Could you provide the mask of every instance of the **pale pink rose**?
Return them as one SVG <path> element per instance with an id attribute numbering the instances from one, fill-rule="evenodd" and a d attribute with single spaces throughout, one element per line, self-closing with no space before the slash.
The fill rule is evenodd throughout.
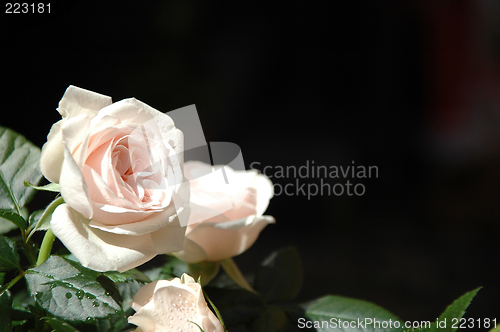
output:
<path id="1" fill-rule="evenodd" d="M 189 161 L 184 164 L 185 177 L 190 181 L 190 201 L 191 213 L 184 243 L 184 250 L 175 254 L 182 260 L 193 263 L 204 261 L 218 261 L 238 255 L 245 251 L 255 242 L 263 228 L 276 221 L 272 216 L 263 215 L 274 193 L 272 182 L 265 176 L 254 170 L 242 171 L 236 171 L 228 166 L 213 166 L 197 161 Z"/>
<path id="2" fill-rule="evenodd" d="M 128 318 L 128 322 L 132 324 L 137 325 L 142 332 L 178 331 L 193 332 L 198 332 L 201 330 L 194 323 L 198 324 L 205 332 L 223 332 L 223 327 L 221 323 L 208 307 L 204 297 L 201 287 L 193 278 L 186 274 L 182 274 L 181 278 L 176 278 L 168 280 L 158 280 L 144 286 L 139 289 L 130 305 L 137 312 Z"/>
<path id="3" fill-rule="evenodd" d="M 115 270 L 124 271 L 137 266 L 162 253 L 168 253 L 182 249 L 185 227 L 181 227 L 179 220 L 189 212 L 189 187 L 183 177 L 183 133 L 175 127 L 170 117 L 133 98 L 111 104 L 111 99 L 87 90 L 71 86 L 65 92 L 58 109 L 64 119 L 53 125 L 42 151 L 41 166 L 43 174 L 50 180 L 59 182 L 62 196 L 66 203 L 56 208 L 50 225 L 54 233 L 85 267 L 100 271 Z"/>

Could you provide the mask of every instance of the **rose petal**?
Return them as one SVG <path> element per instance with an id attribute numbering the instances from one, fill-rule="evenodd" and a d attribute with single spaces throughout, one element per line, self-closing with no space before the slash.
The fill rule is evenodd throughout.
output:
<path id="1" fill-rule="evenodd" d="M 40 163 L 42 172 L 47 179 L 54 183 L 58 183 L 60 177 L 64 154 L 63 149 L 61 132 L 63 123 L 68 119 L 82 114 L 86 114 L 94 117 L 100 109 L 113 103 L 110 97 L 73 86 L 69 86 L 59 103 L 58 111 L 61 115 L 63 119 L 53 125 L 47 137 L 47 141 L 42 148 L 41 159 Z"/>
<path id="2" fill-rule="evenodd" d="M 231 167 L 219 165 L 212 167 L 211 165 L 197 161 L 189 161 L 184 164 L 185 177 L 190 181 L 192 212 L 190 225 L 201 221 L 218 222 L 228 220 L 235 220 L 244 218 L 253 215 L 261 216 L 267 208 L 270 200 L 273 195 L 273 186 L 271 181 L 264 175 L 258 174 L 255 170 L 241 171 L 235 171 Z"/>
<path id="3" fill-rule="evenodd" d="M 189 220 L 189 225 L 196 225 L 197 223 L 206 221 L 209 222 L 218 222 L 231 221 L 226 217 L 218 210 L 214 210 L 205 206 L 194 204 L 196 203 L 191 203 L 191 214 Z"/>
<path id="4" fill-rule="evenodd" d="M 223 326 L 208 307 L 203 295 L 200 285 L 194 281 L 194 279 L 186 274 L 183 274 L 181 278 L 176 278 L 169 280 L 161 280 L 153 282 L 139 289 L 130 305 L 137 313 L 128 318 L 128 322 L 139 326 L 145 332 L 172 331 L 183 330 L 197 331 L 198 327 L 191 322 L 198 324 L 205 332 L 223 332 Z"/>
<path id="5" fill-rule="evenodd" d="M 195 322 L 201 326 L 202 324 L 198 312 L 193 311 L 182 313 L 178 311 L 177 306 L 182 306 L 188 308 L 193 308 L 193 304 L 196 305 L 197 296 L 192 293 L 191 289 L 182 285 L 170 285 L 155 290 L 152 300 L 145 305 L 134 315 L 128 318 L 128 322 L 140 326 L 144 332 L 166 331 L 167 326 L 173 331 L 184 330 L 188 327 L 196 327 L 191 321 Z M 177 299 L 189 299 L 187 304 L 178 302 Z M 167 311 L 167 308 L 172 309 L 172 312 Z"/>
<path id="6" fill-rule="evenodd" d="M 259 174 L 254 180 L 252 187 L 255 188 L 255 195 L 257 196 L 257 200 L 256 207 L 257 215 L 263 215 L 268 207 L 270 200 L 274 195 L 274 187 L 272 182 L 266 175 Z"/>
<path id="7" fill-rule="evenodd" d="M 68 148 L 64 145 L 64 160 L 60 178 L 61 182 L 61 194 L 64 198 L 66 203 L 85 217 L 89 219 L 92 218 L 93 213 L 92 204 L 86 183 L 83 175 Z"/>
<path id="8" fill-rule="evenodd" d="M 179 218 L 177 216 L 165 227 L 161 228 L 156 231 L 151 233 L 151 237 L 153 241 L 156 251 L 160 254 L 164 254 L 178 251 L 182 250 L 183 246 L 184 236 L 185 238 L 186 227 L 181 227 L 179 222 Z"/>
<path id="9" fill-rule="evenodd" d="M 61 129 L 64 120 L 61 120 L 54 124 L 53 124 L 47 137 L 47 142 L 42 146 L 40 164 L 42 174 L 51 182 L 58 183 L 60 177 L 62 165 L 64 159 L 63 154 L 62 134 Z"/>
<path id="10" fill-rule="evenodd" d="M 183 250 L 174 253 L 174 255 L 185 262 L 194 263 L 205 261 L 208 261 L 208 256 L 204 249 L 197 244 L 191 240 L 186 236 L 184 240 Z"/>
<path id="11" fill-rule="evenodd" d="M 185 240 L 183 252 L 178 253 L 180 258 L 188 262 L 194 263 L 198 262 L 201 257 L 198 246 L 206 253 L 206 260 L 211 261 L 217 261 L 229 258 L 240 254 L 249 248 L 255 242 L 263 228 L 269 224 L 275 222 L 274 218 L 270 216 L 264 216 L 260 217 L 252 216 L 247 218 L 234 221 L 222 222 L 217 223 L 207 222 L 197 224 L 186 236 L 189 241 Z M 197 246 L 192 246 L 193 241 Z"/>
<path id="12" fill-rule="evenodd" d="M 139 201 L 137 197 L 129 197 L 133 194 L 129 194 L 125 197 L 118 197 L 101 178 L 98 173 L 86 165 L 84 165 L 83 172 L 87 185 L 90 194 L 94 205 L 94 218 L 108 225 L 122 224 L 139 221 L 156 212 L 161 211 L 162 207 L 155 207 Z"/>
<path id="13" fill-rule="evenodd" d="M 117 117 L 124 123 L 154 123 L 157 128 L 155 131 L 160 133 L 163 140 L 173 147 L 181 162 L 183 161 L 183 133 L 175 127 L 173 120 L 169 116 L 134 98 L 128 98 L 115 103 L 107 107 L 100 112 L 99 116 L 103 116 L 108 115 Z M 150 120 L 155 120 L 151 122 L 147 122 Z"/>
<path id="14" fill-rule="evenodd" d="M 108 232 L 116 234 L 133 235 L 141 235 L 153 232 L 163 227 L 167 227 L 171 223 L 175 221 L 176 215 L 175 207 L 172 205 L 163 211 L 157 212 L 152 211 L 148 212 L 144 211 L 143 214 L 135 213 L 136 216 L 142 216 L 147 219 L 126 223 L 123 220 L 120 224 L 120 219 L 130 218 L 129 214 L 131 214 L 135 211 L 125 211 L 127 212 L 119 211 L 111 212 L 107 215 L 116 219 L 117 224 L 113 225 L 107 218 L 99 219 L 94 217 L 90 222 L 89 226 Z M 98 220 L 105 220 L 106 223 L 101 222 Z M 109 206 L 110 209 L 113 206 Z"/>
<path id="15" fill-rule="evenodd" d="M 73 253 L 83 266 L 98 271 L 104 271 L 115 270 L 123 272 L 140 265 L 148 261 L 157 255 L 153 242 L 149 234 L 138 236 L 117 235 L 88 227 L 88 220 L 72 209 L 66 204 L 62 204 L 55 209 L 51 222 L 51 227 L 54 233 L 68 249 Z"/>
<path id="16" fill-rule="evenodd" d="M 139 289 L 134 296 L 133 300 L 134 301 L 130 302 L 130 306 L 136 311 L 138 311 L 152 299 L 157 284 L 161 282 L 164 282 L 164 280 L 156 280 L 139 288 Z"/>
<path id="17" fill-rule="evenodd" d="M 85 89 L 70 85 L 65 92 L 60 102 L 58 111 L 63 115 L 63 118 L 68 117 L 73 117 L 82 114 L 87 114 L 95 116 L 101 109 L 111 104 L 112 104 L 112 98 L 101 94 L 90 91 Z"/>

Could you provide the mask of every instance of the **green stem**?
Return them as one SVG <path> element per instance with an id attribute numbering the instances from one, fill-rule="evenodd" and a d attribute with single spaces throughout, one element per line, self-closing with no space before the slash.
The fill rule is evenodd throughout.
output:
<path id="1" fill-rule="evenodd" d="M 36 263 L 37 266 L 43 263 L 50 255 L 50 254 L 55 237 L 55 236 L 50 228 L 46 233 L 42 242 L 42 243 L 38 257 L 37 264 Z"/>
<path id="2" fill-rule="evenodd" d="M 252 292 L 256 293 L 256 292 L 251 286 L 245 278 L 232 258 L 229 258 L 224 260 L 220 261 L 220 263 L 222 267 L 228 276 L 237 284 L 243 288 Z"/>
<path id="3" fill-rule="evenodd" d="M 18 275 L 8 283 L 0 288 L 0 296 L 7 290 L 11 288 L 13 286 L 24 276 L 25 273 L 26 272 L 21 270 L 19 275 Z"/>
<path id="4" fill-rule="evenodd" d="M 219 311 L 212 301 L 210 299 L 207 293 L 203 290 L 203 293 L 206 300 L 208 300 L 208 301 L 215 312 L 215 313 L 217 317 L 221 323 L 223 327 L 223 331 L 225 332 L 229 332 L 228 331 L 221 315 Z M 202 331 L 204 332 L 203 329 Z"/>

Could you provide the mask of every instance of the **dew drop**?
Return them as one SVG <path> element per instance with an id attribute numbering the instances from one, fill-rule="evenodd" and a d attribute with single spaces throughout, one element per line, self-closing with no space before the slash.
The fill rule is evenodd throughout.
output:
<path id="1" fill-rule="evenodd" d="M 89 293 L 85 294 L 86 298 L 89 299 L 94 299 L 97 297 L 91 294 L 87 294 Z"/>
<path id="2" fill-rule="evenodd" d="M 114 295 L 113 294 L 113 292 L 111 291 L 107 291 L 106 290 L 105 295 L 110 296 Z"/>
<path id="3" fill-rule="evenodd" d="M 72 298 L 73 295 L 69 292 L 68 291 L 65 295 L 67 299 L 68 299 Z"/>
<path id="4" fill-rule="evenodd" d="M 100 303 L 96 301 L 93 301 L 92 304 L 93 307 L 99 307 L 100 305 Z"/>
<path id="5" fill-rule="evenodd" d="M 80 300 L 83 299 L 85 292 L 81 290 L 80 290 L 76 292 L 76 295 Z"/>

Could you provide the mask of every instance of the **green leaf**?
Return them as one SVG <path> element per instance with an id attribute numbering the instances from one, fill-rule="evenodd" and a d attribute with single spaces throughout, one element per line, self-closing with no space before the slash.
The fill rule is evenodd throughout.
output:
<path id="1" fill-rule="evenodd" d="M 136 280 L 143 283 L 148 283 L 152 281 L 144 274 L 144 273 L 137 269 L 131 269 L 125 272 L 111 271 L 109 271 L 102 273 L 114 282 L 117 283 L 127 282 Z"/>
<path id="2" fill-rule="evenodd" d="M 281 309 L 277 307 L 271 305 L 266 307 L 266 310 L 262 313 L 254 320 L 250 323 L 250 331 L 255 332 L 281 332 L 286 330 L 288 325 L 288 321 L 285 312 Z"/>
<path id="3" fill-rule="evenodd" d="M 12 331 L 11 310 L 11 297 L 10 292 L 7 291 L 0 295 L 0 332 L 8 332 Z"/>
<path id="4" fill-rule="evenodd" d="M 19 262 L 19 256 L 17 252 L 17 247 L 15 243 L 8 238 L 0 234 L 0 272 L 6 272 L 20 267 Z"/>
<path id="5" fill-rule="evenodd" d="M 122 300 L 121 302 L 123 302 L 122 306 L 123 310 L 127 310 L 129 307 L 130 302 L 132 301 L 135 295 L 139 289 L 143 286 L 144 286 L 144 283 L 136 281 L 137 280 L 129 280 L 131 281 L 117 283 L 116 285 L 118 294 Z"/>
<path id="6" fill-rule="evenodd" d="M 439 328 L 439 332 L 453 332 L 457 330 L 457 328 L 453 328 L 452 320 L 455 318 L 458 320 L 463 317 L 467 308 L 470 304 L 472 300 L 481 288 L 479 287 L 472 291 L 466 293 L 456 300 L 449 306 L 447 308 L 441 316 L 439 317 L 438 322 L 443 320 L 449 322 L 446 329 Z"/>
<path id="7" fill-rule="evenodd" d="M 25 308 L 21 306 L 12 306 L 12 321 L 24 321 L 24 322 L 30 319 L 34 318 L 33 314 L 28 310 Z"/>
<path id="8" fill-rule="evenodd" d="M 127 310 L 129 308 L 129 304 L 133 299 L 140 287 L 147 283 L 152 282 L 145 274 L 140 271 L 136 269 L 132 269 L 125 272 L 111 271 L 102 273 L 116 284 L 118 293 L 121 296 L 123 304 L 122 303 L 123 310 Z"/>
<path id="9" fill-rule="evenodd" d="M 144 273 L 151 281 L 157 280 L 161 280 L 170 279 L 176 277 L 181 277 L 183 273 L 189 273 L 188 266 L 187 268 L 187 263 L 173 256 L 164 256 L 167 258 L 167 262 L 163 266 L 154 268 L 146 271 Z"/>
<path id="10" fill-rule="evenodd" d="M 57 256 L 50 256 L 43 264 L 27 271 L 25 276 L 31 294 L 40 306 L 56 317 L 63 320 L 93 322 L 98 318 L 103 318 L 115 314 L 124 315 L 116 297 L 117 292 L 113 282 L 100 273 L 86 268 L 76 262 Z"/>
<path id="11" fill-rule="evenodd" d="M 255 283 L 255 288 L 263 297 L 266 301 L 270 302 L 282 300 L 291 300 L 298 294 L 302 286 L 303 274 L 300 256 L 298 250 L 294 247 L 287 247 L 274 252 L 263 261 L 260 268 L 257 273 Z"/>
<path id="12" fill-rule="evenodd" d="M 33 184 L 26 181 L 25 180 L 24 184 L 26 187 L 30 187 L 36 190 L 48 191 L 53 192 L 60 192 L 60 185 L 57 183 L 50 183 L 46 185 L 42 186 L 38 186 L 34 185 Z"/>
<path id="13" fill-rule="evenodd" d="M 27 238 L 29 240 L 34 233 L 39 230 L 45 230 L 50 229 L 50 223 L 53 213 L 57 207 L 65 202 L 62 197 L 58 197 L 49 204 L 46 208 L 41 214 L 38 212 L 33 214 L 33 218 L 30 217 L 30 224 L 29 228 L 30 232 Z"/>
<path id="14" fill-rule="evenodd" d="M 203 261 L 205 262 L 193 263 L 188 264 L 189 273 L 196 281 L 201 275 L 201 285 L 204 286 L 208 284 L 217 274 L 219 272 L 220 264 L 217 262 L 213 262 Z"/>
<path id="15" fill-rule="evenodd" d="M 457 330 L 460 324 L 460 320 L 463 316 L 467 308 L 470 304 L 472 300 L 481 288 L 480 287 L 472 291 L 466 293 L 456 300 L 450 305 L 446 309 L 437 320 L 438 321 L 432 323 L 430 327 L 423 328 L 417 329 L 411 331 L 432 332 L 453 332 Z"/>
<path id="16" fill-rule="evenodd" d="M 7 210 L 12 211 L 20 215 L 22 214 L 21 210 L 32 198 L 35 192 L 34 189 L 24 186 L 24 180 L 33 183 L 38 183 L 42 176 L 39 166 L 41 150 L 30 142 L 23 136 L 7 128 L 0 126 L 0 210 Z"/>
<path id="17" fill-rule="evenodd" d="M 489 331 L 490 332 L 500 332 L 500 325 L 498 325 L 498 326 Z"/>
<path id="18" fill-rule="evenodd" d="M 111 332 L 130 331 L 130 332 L 134 331 L 138 327 L 135 325 L 129 324 L 127 318 L 135 313 L 135 312 L 131 307 L 125 312 L 125 316 L 112 315 L 107 318 L 103 319 L 98 319 L 95 324 L 97 332 Z"/>
<path id="19" fill-rule="evenodd" d="M 254 293 L 241 288 L 235 289 L 225 289 L 209 286 L 204 288 L 205 291 L 216 305 L 227 326 L 236 326 L 247 323 L 252 319 L 265 311 L 265 305 L 261 297 Z"/>
<path id="20" fill-rule="evenodd" d="M 21 216 L 15 213 L 6 211 L 0 211 L 0 218 L 8 220 L 16 226 L 23 231 L 26 229 L 26 223 L 25 219 Z"/>
<path id="21" fill-rule="evenodd" d="M 11 221 L 0 217 L 0 234 L 6 234 L 11 231 L 17 228 L 16 225 L 11 222 Z"/>
<path id="22" fill-rule="evenodd" d="M 79 332 L 79 330 L 69 324 L 58 319 L 53 317 L 43 317 L 42 319 L 51 327 L 55 330 L 52 331 L 59 332 Z"/>
<path id="23" fill-rule="evenodd" d="M 396 316 L 379 306 L 366 301 L 338 296 L 328 295 L 311 302 L 303 306 L 305 309 L 305 316 L 310 320 L 312 325 L 307 325 L 305 320 L 298 322 L 299 326 L 312 327 L 321 332 L 332 331 L 348 331 L 353 332 L 358 331 L 362 332 L 373 331 L 387 332 L 392 331 L 403 331 L 403 323 Z"/>
<path id="24" fill-rule="evenodd" d="M 37 211 L 33 211 L 29 216 L 28 221 L 28 226 L 27 228 L 28 232 L 32 231 L 35 226 L 37 225 L 41 218 L 45 210 L 35 210 Z"/>

